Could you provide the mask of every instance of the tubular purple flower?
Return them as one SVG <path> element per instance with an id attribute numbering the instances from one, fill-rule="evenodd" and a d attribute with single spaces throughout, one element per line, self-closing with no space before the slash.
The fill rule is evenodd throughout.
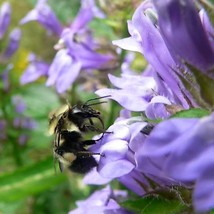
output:
<path id="1" fill-rule="evenodd" d="M 10 34 L 9 39 L 9 43 L 4 53 L 3 54 L 3 55 L 5 58 L 9 58 L 15 53 L 19 46 L 21 37 L 21 30 L 19 28 L 15 28 Z"/>
<path id="2" fill-rule="evenodd" d="M 46 84 L 48 86 L 55 85 L 58 93 L 64 93 L 72 84 L 77 78 L 81 70 L 86 69 L 101 69 L 106 68 L 108 62 L 113 59 L 113 56 L 109 54 L 101 54 L 96 52 L 99 46 L 92 37 L 90 32 L 87 27 L 87 24 L 91 21 L 94 16 L 102 17 L 103 15 L 96 6 L 93 0 L 85 0 L 81 2 L 81 7 L 79 13 L 70 27 L 62 29 L 55 16 L 45 0 L 39 0 L 34 10 L 33 10 L 20 22 L 23 24 L 29 21 L 35 20 L 44 25 L 46 29 L 51 30 L 56 33 L 60 37 L 59 42 L 55 45 L 55 49 L 58 51 L 49 68 L 47 74 L 45 68 L 37 71 L 39 64 L 31 63 L 27 70 L 23 75 L 21 79 L 21 83 L 24 84 L 35 80 L 42 75 L 47 75 L 48 77 Z"/>
<path id="3" fill-rule="evenodd" d="M 7 131 L 6 133 L 7 127 L 7 122 L 5 120 L 1 119 L 0 120 L 0 140 L 5 140 L 7 137 Z"/>
<path id="4" fill-rule="evenodd" d="M 86 26 L 95 16 L 100 18 L 104 18 L 104 14 L 96 7 L 94 0 L 82 0 L 81 3 L 81 7 L 75 19 L 71 25 L 70 27 L 73 33 L 79 33 L 77 32 L 85 28 Z"/>
<path id="5" fill-rule="evenodd" d="M 20 95 L 17 95 L 12 97 L 12 102 L 15 107 L 15 111 L 20 114 L 24 112 L 26 109 L 26 105 L 23 99 Z"/>
<path id="6" fill-rule="evenodd" d="M 141 117 L 134 117 L 136 118 L 122 119 L 120 118 L 106 131 L 113 132 L 104 136 L 97 144 L 90 147 L 91 151 L 100 153 L 103 156 L 96 156 L 98 163 L 97 172 L 93 171 L 90 175 L 90 172 L 83 181 L 88 184 L 93 184 L 97 185 L 104 184 L 116 178 L 123 184 L 137 194 L 143 196 L 148 192 L 154 190 L 155 186 L 151 187 L 148 178 L 153 180 L 157 185 L 161 185 L 176 184 L 175 181 L 165 176 L 156 176 L 147 172 L 146 170 L 144 171 L 139 170 L 137 166 L 136 157 L 137 151 L 142 148 L 146 137 L 141 131 L 147 124 L 146 122 L 143 122 Z"/>
<path id="7" fill-rule="evenodd" d="M 56 84 L 56 88 L 59 93 L 65 92 L 72 84 L 77 78 L 79 74 L 82 69 L 98 69 L 103 68 L 108 61 L 112 59 L 112 56 L 97 53 L 92 48 L 91 50 L 90 44 L 86 44 L 80 43 L 73 41 L 73 33 L 71 29 L 67 28 L 63 30 L 60 41 L 64 44 L 64 48 L 59 50 L 56 55 L 49 69 L 48 74 L 48 79 L 46 85 L 48 86 Z"/>
<path id="8" fill-rule="evenodd" d="M 25 134 L 21 134 L 18 139 L 18 143 L 21 145 L 25 145 L 28 140 L 29 137 Z"/>
<path id="9" fill-rule="evenodd" d="M 165 42 L 166 42 L 167 46 L 172 53 L 182 61 L 183 60 L 188 63 L 195 66 L 202 71 L 207 72 L 214 68 L 214 51 L 213 51 L 206 33 L 203 27 L 199 16 L 194 6 L 194 2 L 191 0 L 182 1 L 184 0 L 169 0 L 165 1 L 157 0 L 153 0 L 156 9 L 158 14 L 158 20 L 161 33 Z"/>
<path id="10" fill-rule="evenodd" d="M 116 41 L 113 41 L 113 44 L 117 45 L 122 48 L 134 51 L 137 51 L 143 54 L 146 59 L 151 65 L 154 69 L 167 85 L 174 93 L 180 101 L 182 105 L 186 108 L 188 107 L 188 103 L 186 101 L 183 96 L 183 92 L 181 90 L 181 83 L 176 75 L 172 69 L 176 69 L 177 66 L 170 53 L 154 21 L 151 17 L 151 12 L 155 9 L 146 6 L 146 2 L 140 5 L 135 12 L 132 18 L 132 21 L 128 21 L 128 27 L 131 37 Z"/>
<path id="11" fill-rule="evenodd" d="M 90 8 L 92 11 L 94 16 L 98 18 L 105 18 L 105 14 L 97 7 L 94 0 L 81 0 L 81 7 L 84 8 Z"/>
<path id="12" fill-rule="evenodd" d="M 138 195 L 141 196 L 145 195 L 147 189 L 148 191 L 149 189 L 149 183 L 148 181 L 142 173 L 136 170 L 132 170 L 131 172 L 125 175 L 118 178 L 119 183 L 120 182 L 129 189 Z"/>
<path id="13" fill-rule="evenodd" d="M 143 147 L 136 152 L 136 162 L 137 160 L 139 170 L 146 171 L 156 176 L 165 176 L 182 183 L 194 183 L 193 196 L 193 201 L 196 212 L 204 212 L 208 211 L 214 207 L 213 201 L 214 197 L 213 193 L 214 191 L 214 185 L 211 184 L 213 180 L 214 161 L 213 157 L 214 147 L 214 114 L 200 119 L 181 118 L 171 119 L 163 122 L 156 126 L 145 141 Z M 148 160 L 156 169 L 155 171 L 147 165 L 145 160 Z"/>
<path id="14" fill-rule="evenodd" d="M 8 2 L 4 2 L 6 3 L 3 3 L 0 9 L 0 39 L 2 39 L 4 35 L 8 28 L 10 22 L 11 10 L 10 4 Z"/>
<path id="15" fill-rule="evenodd" d="M 31 130 L 36 128 L 36 122 L 30 118 L 28 117 L 24 117 L 21 116 L 14 118 L 13 122 L 13 126 L 16 128 L 19 128 Z"/>
<path id="16" fill-rule="evenodd" d="M 69 214 L 79 214 L 104 213 L 109 214 L 111 213 L 126 214 L 132 213 L 126 210 L 121 207 L 120 206 L 117 201 L 119 199 L 125 200 L 128 194 L 124 191 L 120 191 L 114 190 L 114 191 L 108 186 L 104 188 L 95 192 L 85 200 L 83 201 L 77 201 L 76 203 L 78 208 L 74 210 L 69 212 Z"/>
<path id="17" fill-rule="evenodd" d="M 156 87 L 156 83 L 152 77 L 145 77 L 137 75 L 132 75 L 122 74 L 120 78 L 114 76 L 110 74 L 109 73 L 109 78 L 112 84 L 119 88 L 120 89 L 101 89 L 97 91 L 96 92 L 97 95 L 102 96 L 111 95 L 110 98 L 116 101 L 125 108 L 131 111 L 144 111 L 146 108 L 149 102 L 152 97 Z M 132 92 L 134 91 L 135 93 Z"/>
<path id="18" fill-rule="evenodd" d="M 54 13 L 47 3 L 47 0 L 38 0 L 38 1 L 35 8 L 26 15 L 20 22 L 20 24 L 25 24 L 30 21 L 36 21 L 38 22 L 46 28 L 50 33 L 54 33 L 59 36 L 61 36 L 60 35 L 62 31 L 62 27 L 59 21 Z"/>
<path id="19" fill-rule="evenodd" d="M 20 83 L 22 84 L 26 84 L 32 82 L 36 80 L 40 77 L 43 76 L 47 76 L 49 67 L 49 65 L 45 62 L 36 58 L 36 56 L 32 53 L 31 53 L 28 58 L 29 64 L 25 71 L 22 75 L 20 79 Z"/>
<path id="20" fill-rule="evenodd" d="M 169 114 L 165 108 L 165 104 L 171 105 L 171 101 L 166 97 L 157 95 L 158 91 L 157 90 L 157 85 L 154 78 L 150 76 L 143 76 L 126 74 L 122 74 L 120 78 L 114 76 L 109 73 L 109 78 L 111 82 L 114 86 L 118 87 L 120 89 L 110 89 L 106 88 L 97 90 L 96 94 L 100 96 L 105 96 L 110 95 L 109 99 L 112 99 L 116 101 L 127 110 L 132 111 L 140 112 L 145 111 L 146 115 L 151 119 L 161 118 L 165 118 L 169 116 Z M 173 99 L 170 100 L 174 101 Z M 172 96 L 169 97 L 172 98 Z"/>
<path id="21" fill-rule="evenodd" d="M 110 61 L 113 57 L 113 56 L 106 54 L 105 55 L 103 54 L 97 53 L 94 49 L 94 44 L 92 43 L 88 43 L 88 41 L 83 41 L 79 43 L 74 41 L 72 29 L 65 28 L 63 31 L 61 38 L 65 45 L 67 49 L 69 54 L 75 59 L 81 63 L 82 67 L 82 69 L 99 69 L 105 67 L 105 64 Z"/>
<path id="22" fill-rule="evenodd" d="M 207 35 L 207 37 L 209 40 L 211 47 L 212 45 L 212 50 L 214 50 L 214 37 L 213 39 L 214 31 L 214 27 L 213 27 L 211 22 L 208 16 L 208 15 L 204 9 L 203 8 L 199 11 L 199 15 L 204 29 Z"/>
<path id="23" fill-rule="evenodd" d="M 79 74 L 81 67 L 81 62 L 79 62 L 74 59 L 68 54 L 67 50 L 63 49 L 59 51 L 58 51 L 49 69 L 48 74 L 48 78 L 46 84 L 48 86 L 50 86 L 56 84 L 56 88 L 59 93 L 62 93 L 68 89 L 75 80 Z"/>
<path id="24" fill-rule="evenodd" d="M 5 70 L 4 70 L 2 74 L 0 74 L 0 78 L 2 79 L 3 89 L 3 90 L 7 92 L 8 91 L 10 87 L 9 74 L 13 67 L 13 66 L 12 64 L 8 64 L 8 65 Z"/>

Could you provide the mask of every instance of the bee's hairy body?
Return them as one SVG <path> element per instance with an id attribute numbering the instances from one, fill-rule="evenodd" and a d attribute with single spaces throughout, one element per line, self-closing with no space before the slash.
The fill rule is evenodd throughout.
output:
<path id="1" fill-rule="evenodd" d="M 90 171 L 93 167 L 97 166 L 97 163 L 94 157 L 92 156 L 93 154 L 85 148 L 88 144 L 94 143 L 93 139 L 88 141 L 83 141 L 81 136 L 80 133 L 73 131 L 72 132 L 66 131 L 62 131 L 61 134 L 61 140 L 60 144 L 57 148 L 56 147 L 54 152 L 56 157 L 58 158 L 59 162 L 71 170 L 71 171 L 79 173 L 86 173 Z M 63 167 L 61 164 L 60 168 L 62 169 Z"/>
<path id="2" fill-rule="evenodd" d="M 100 122 L 103 128 L 104 127 L 102 119 L 100 118 L 100 114 L 101 113 L 90 107 L 93 105 L 99 104 L 103 102 L 88 104 L 89 100 L 84 104 L 80 105 L 76 105 L 72 107 L 68 105 L 63 107 L 62 109 L 52 113 L 49 122 L 49 134 L 55 134 L 54 147 L 54 157 L 58 159 L 61 172 L 65 167 L 74 172 L 81 173 L 86 173 L 90 171 L 94 167 L 98 165 L 93 155 L 100 155 L 99 153 L 95 153 L 91 152 L 87 149 L 87 146 L 95 144 L 97 142 L 94 140 L 83 140 L 82 133 L 90 131 L 99 131 L 104 132 L 100 129 L 94 125 L 93 118 L 97 118 Z M 95 98 L 94 100 L 99 98 Z"/>

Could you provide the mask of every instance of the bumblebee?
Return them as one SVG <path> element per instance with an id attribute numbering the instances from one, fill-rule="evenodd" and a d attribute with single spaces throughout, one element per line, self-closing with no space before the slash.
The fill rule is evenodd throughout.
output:
<path id="1" fill-rule="evenodd" d="M 91 106 L 100 104 L 106 102 L 91 102 L 100 99 L 105 98 L 109 96 L 104 97 L 91 99 L 83 104 L 78 104 L 72 107 L 68 104 L 57 111 L 51 114 L 49 121 L 49 134 L 55 134 L 54 145 L 53 153 L 55 158 L 59 161 L 59 165 L 61 172 L 66 167 L 70 169 L 71 171 L 79 173 L 86 173 L 90 171 L 94 167 L 98 165 L 93 155 L 100 155 L 100 153 L 95 153 L 88 151 L 87 147 L 96 143 L 96 140 L 83 140 L 83 133 L 91 131 L 97 131 L 103 133 L 98 140 L 102 138 L 103 134 L 107 132 L 104 131 L 104 124 L 99 111 L 95 110 Z M 100 122 L 103 128 L 99 128 L 94 125 L 93 118 L 97 118 Z"/>
<path id="2" fill-rule="evenodd" d="M 93 167 L 97 166 L 97 163 L 93 155 L 100 155 L 100 153 L 93 153 L 87 150 L 86 147 L 90 145 L 95 144 L 95 140 L 83 140 L 81 135 L 79 132 L 73 131 L 68 131 L 66 130 L 61 132 L 61 140 L 60 145 L 55 146 L 54 152 L 54 156 L 58 159 L 59 163 L 59 167 L 61 171 L 63 171 L 65 167 L 69 169 L 73 172 L 84 174 L 90 171 Z"/>

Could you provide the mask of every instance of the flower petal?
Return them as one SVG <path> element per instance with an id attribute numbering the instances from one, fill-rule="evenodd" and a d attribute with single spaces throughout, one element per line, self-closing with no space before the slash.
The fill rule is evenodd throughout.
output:
<path id="1" fill-rule="evenodd" d="M 180 0 L 171 0 L 163 1 L 157 0 L 159 1 L 153 1 L 158 13 L 160 30 L 169 49 L 170 50 L 178 55 L 182 59 L 202 70 L 205 71 L 212 69 L 214 66 L 214 52 L 211 47 L 208 39 L 206 34 L 204 30 L 200 19 L 192 0 L 188 0 L 184 1 Z"/>

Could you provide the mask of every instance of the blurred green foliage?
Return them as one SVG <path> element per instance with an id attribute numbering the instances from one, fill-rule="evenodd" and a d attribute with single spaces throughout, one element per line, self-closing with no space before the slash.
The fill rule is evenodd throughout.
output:
<path id="1" fill-rule="evenodd" d="M 6 134 L 7 138 L 0 142 L 0 214 L 21 214 L 36 213 L 41 214 L 45 213 L 58 214 L 63 214 L 75 207 L 75 202 L 88 196 L 95 187 L 86 186 L 81 183 L 82 176 L 66 172 L 62 174 L 54 163 L 52 153 L 52 144 L 53 138 L 48 135 L 48 116 L 50 112 L 66 102 L 67 99 L 74 103 L 80 100 L 84 101 L 96 95 L 90 91 L 84 91 L 80 89 L 78 84 L 74 85 L 72 91 L 64 97 L 58 96 L 54 89 L 45 87 L 45 78 L 40 78 L 37 82 L 23 86 L 20 85 L 19 79 L 27 65 L 27 57 L 30 52 L 34 52 L 40 57 L 50 63 L 55 54 L 53 47 L 57 42 L 58 38 L 48 36 L 46 30 L 36 22 L 32 22 L 21 27 L 22 33 L 22 37 L 20 47 L 9 63 L 13 63 L 13 68 L 9 74 L 10 84 L 10 89 L 6 92 L 1 90 L 2 86 L 0 84 L 0 119 L 7 120 Z M 11 23 L 7 32 L 0 45 L 0 51 L 6 47 L 8 40 L 8 36 L 13 28 L 19 26 L 19 22 L 34 6 L 37 0 L 27 0 L 23 1 L 9 0 L 12 10 Z M 77 13 L 80 5 L 80 0 L 48 0 L 49 3 L 62 23 L 66 25 L 71 22 Z M 12 96 L 20 95 L 23 99 L 26 105 L 26 110 L 19 116 L 32 118 L 36 123 L 36 128 L 32 130 L 18 129 L 14 128 L 13 121 L 17 116 L 12 101 Z M 108 37 L 109 41 L 114 38 L 116 38 L 112 28 L 105 24 L 103 28 L 100 20 L 96 20 L 90 24 L 93 29 L 100 29 L 96 33 L 97 36 L 101 36 Z M 117 116 L 120 108 L 113 101 L 108 107 L 102 111 L 105 116 L 110 109 L 111 115 L 106 121 L 106 126 L 111 125 Z M 26 144 L 19 144 L 19 136 L 23 133 L 28 136 Z M 0 73 L 5 69 L 4 65 L 0 65 Z M 4 2 L 5 1 L 0 1 L 0 5 Z"/>

